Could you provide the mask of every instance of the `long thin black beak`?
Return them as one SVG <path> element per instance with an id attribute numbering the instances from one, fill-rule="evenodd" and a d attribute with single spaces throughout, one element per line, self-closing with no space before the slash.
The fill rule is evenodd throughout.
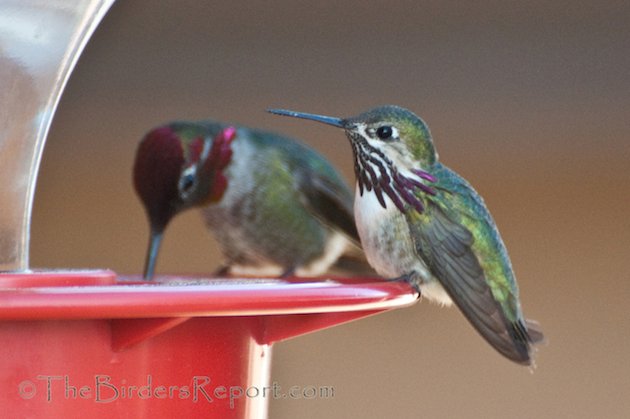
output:
<path id="1" fill-rule="evenodd" d="M 344 128 L 343 119 L 333 117 L 314 114 L 298 112 L 293 111 L 289 110 L 279 109 L 268 109 L 268 113 L 269 112 L 273 114 L 294 117 L 304 119 L 311 120 L 319 122 L 337 127 Z"/>
<path id="2" fill-rule="evenodd" d="M 151 228 L 151 230 L 148 249 L 145 261 L 144 275 L 143 276 L 144 280 L 152 280 L 154 273 L 155 268 L 161 242 L 162 241 L 163 231 Z"/>

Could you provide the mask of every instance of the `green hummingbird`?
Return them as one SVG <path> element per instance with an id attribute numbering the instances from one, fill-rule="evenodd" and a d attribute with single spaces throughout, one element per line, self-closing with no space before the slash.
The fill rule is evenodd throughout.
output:
<path id="1" fill-rule="evenodd" d="M 347 256 L 347 266 L 361 266 L 362 254 L 352 212 L 352 191 L 328 161 L 319 153 L 295 140 L 273 133 L 211 121 L 190 122 L 181 120 L 151 129 L 141 141 L 137 150 L 133 171 L 134 186 L 145 208 L 150 223 L 150 237 L 144 272 L 144 279 L 152 279 L 163 233 L 171 219 L 182 211 L 195 207 L 201 208 L 207 225 L 217 239 L 226 260 L 220 274 L 255 276 L 297 275 L 302 276 L 316 276 L 325 272 L 334 264 Z"/>
<path id="2" fill-rule="evenodd" d="M 338 118 L 277 109 L 268 110 L 275 114 L 313 120 L 344 129 L 353 149 L 356 183 L 354 212 L 361 243 L 369 263 L 385 278 L 407 280 L 422 296 L 445 305 L 454 303 L 482 336 L 499 352 L 511 360 L 524 365 L 531 364 L 531 345 L 544 338 L 536 323 L 524 319 L 520 305 L 517 285 L 509 257 L 498 230 L 482 198 L 467 181 L 439 161 L 428 126 L 422 119 L 407 109 L 391 105 L 378 107 L 350 118 Z"/>

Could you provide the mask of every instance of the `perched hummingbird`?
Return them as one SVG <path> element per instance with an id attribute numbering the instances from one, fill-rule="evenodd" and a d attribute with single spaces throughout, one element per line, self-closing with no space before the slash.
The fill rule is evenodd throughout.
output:
<path id="1" fill-rule="evenodd" d="M 396 106 L 382 106 L 347 119 L 273 109 L 271 113 L 317 121 L 344 129 L 353 149 L 356 183 L 354 212 L 361 243 L 368 260 L 378 273 L 386 278 L 407 280 L 426 298 L 447 305 L 454 302 L 477 330 L 497 351 L 515 362 L 527 365 L 531 363 L 531 344 L 543 339 L 536 323 L 524 319 L 519 302 L 517 285 L 508 254 L 493 220 L 482 199 L 467 181 L 439 162 L 429 129 L 423 120 L 410 111 Z"/>
<path id="2" fill-rule="evenodd" d="M 210 121 L 197 122 L 175 122 L 155 128 L 146 134 L 138 148 L 133 171 L 134 185 L 147 213 L 150 224 L 150 239 L 144 272 L 145 279 L 152 279 L 162 235 L 170 220 L 180 212 L 193 207 L 201 207 L 208 227 L 213 231 L 226 259 L 222 274 L 243 275 L 289 275 L 314 276 L 324 273 L 345 253 L 349 261 L 362 259 L 352 209 L 352 192 L 328 161 L 314 150 L 292 139 L 271 133 Z"/>

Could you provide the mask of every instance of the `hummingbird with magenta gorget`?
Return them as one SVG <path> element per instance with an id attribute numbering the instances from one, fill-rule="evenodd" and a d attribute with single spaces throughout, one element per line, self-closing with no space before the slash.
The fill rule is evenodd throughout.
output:
<path id="1" fill-rule="evenodd" d="M 368 261 L 377 272 L 385 278 L 407 280 L 425 298 L 446 305 L 455 304 L 485 340 L 504 356 L 520 364 L 530 365 L 532 345 L 543 338 L 535 322 L 523 319 L 517 285 L 509 257 L 498 230 L 483 200 L 468 182 L 439 161 L 429 129 L 423 120 L 407 109 L 391 105 L 379 107 L 349 118 L 338 118 L 272 108 L 271 113 L 317 121 L 344 129 L 353 150 L 356 181 L 354 212 L 360 240 Z"/>
<path id="2" fill-rule="evenodd" d="M 353 193 L 329 162 L 319 153 L 295 140 L 273 133 L 211 121 L 191 122 L 183 121 L 170 123 L 153 129 L 145 135 L 138 147 L 133 172 L 134 186 L 145 208 L 150 223 L 150 238 L 144 272 L 145 280 L 153 277 L 158 252 L 164 231 L 171 219 L 184 210 L 195 207 L 201 208 L 207 225 L 216 238 L 225 258 L 225 263 L 219 274 L 250 276 L 271 276 L 284 275 L 314 276 L 322 274 L 347 254 L 350 264 L 363 259 L 352 211 Z"/>

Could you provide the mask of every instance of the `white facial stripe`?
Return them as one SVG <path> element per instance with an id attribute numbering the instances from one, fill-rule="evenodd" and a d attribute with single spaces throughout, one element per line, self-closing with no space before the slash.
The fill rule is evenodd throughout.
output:
<path id="1" fill-rule="evenodd" d="M 183 171 L 182 172 L 180 178 L 183 178 L 187 176 L 196 174 L 197 169 L 196 165 L 191 165 L 193 166 L 190 166 Z"/>
<path id="2" fill-rule="evenodd" d="M 418 164 L 406 151 L 404 145 L 400 142 L 389 142 L 373 139 L 368 137 L 364 137 L 371 148 L 378 150 L 388 157 L 400 172 L 401 171 L 414 168 L 419 170 Z M 398 135 L 398 131 L 394 131 L 395 135 Z M 367 153 L 367 150 L 363 150 Z"/>
<path id="3" fill-rule="evenodd" d="M 203 147 L 199 160 L 200 162 L 204 162 L 208 157 L 209 153 L 211 149 L 212 138 L 210 137 L 206 137 L 205 139 L 204 137 Z"/>
<path id="4" fill-rule="evenodd" d="M 203 143 L 203 147 L 199 159 L 196 164 L 190 166 L 183 170 L 180 176 L 178 187 L 181 197 L 186 198 L 191 192 L 191 188 L 184 189 L 185 183 L 184 183 L 187 178 L 192 178 L 194 183 L 196 183 L 198 169 L 205 163 L 210 153 L 212 142 L 212 137 L 205 137 Z"/>
<path id="5" fill-rule="evenodd" d="M 377 174 L 380 173 L 381 170 L 380 169 L 373 161 L 367 161 L 366 164 L 370 166 Z"/>
<path id="6" fill-rule="evenodd" d="M 358 144 L 359 147 L 364 155 L 370 157 L 359 160 L 359 164 L 368 174 L 369 179 L 374 182 L 379 180 L 373 178 L 369 173 L 372 172 L 380 179 L 386 176 L 392 179 L 392 171 L 390 165 L 379 156 L 371 151 L 363 144 Z M 367 140 L 369 146 L 375 149 L 381 150 L 381 144 L 377 141 L 373 141 Z"/>

